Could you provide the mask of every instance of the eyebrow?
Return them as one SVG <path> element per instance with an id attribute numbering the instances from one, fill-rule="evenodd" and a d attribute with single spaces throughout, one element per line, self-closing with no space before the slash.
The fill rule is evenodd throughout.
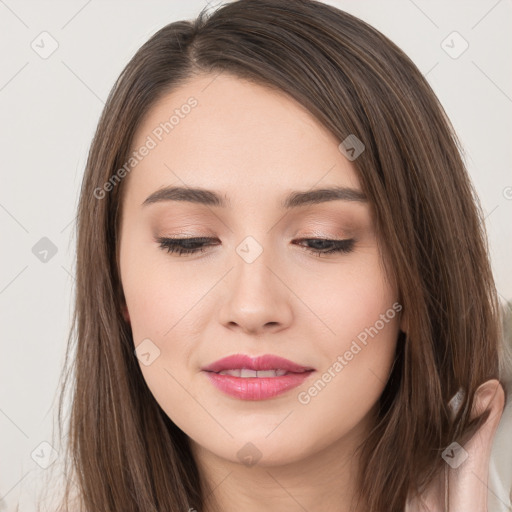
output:
<path id="1" fill-rule="evenodd" d="M 158 190 L 148 196 L 142 204 L 144 206 L 165 201 L 184 201 L 209 206 L 225 208 L 230 205 L 229 198 L 214 191 L 201 188 L 179 187 L 167 187 Z M 330 201 L 337 200 L 360 202 L 367 202 L 366 196 L 360 191 L 352 188 L 344 187 L 329 187 L 305 191 L 295 191 L 288 194 L 281 203 L 281 208 L 286 209 L 295 208 L 307 205 L 318 204 Z"/>

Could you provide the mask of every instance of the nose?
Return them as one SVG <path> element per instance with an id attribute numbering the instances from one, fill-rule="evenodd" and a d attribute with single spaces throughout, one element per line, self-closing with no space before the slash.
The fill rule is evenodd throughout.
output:
<path id="1" fill-rule="evenodd" d="M 219 310 L 219 321 L 227 328 L 253 335 L 279 331 L 288 328 L 293 318 L 293 312 L 290 300 L 293 296 L 285 277 L 276 264 L 272 265 L 271 255 L 264 250 L 254 261 L 249 263 L 237 255 L 234 261 L 234 269 L 223 279 L 225 292 Z"/>

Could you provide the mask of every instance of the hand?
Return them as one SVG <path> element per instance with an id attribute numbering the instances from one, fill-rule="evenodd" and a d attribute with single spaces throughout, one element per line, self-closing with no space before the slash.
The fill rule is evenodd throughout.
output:
<path id="1" fill-rule="evenodd" d="M 487 504 L 489 463 L 493 439 L 504 409 L 504 389 L 497 379 L 484 382 L 477 390 L 473 407 L 472 418 L 489 408 L 490 414 L 486 421 L 473 436 L 463 447 L 468 454 L 467 458 L 458 468 L 452 468 L 447 464 L 439 476 L 432 482 L 421 496 L 421 499 L 416 498 L 409 501 L 406 506 L 405 512 L 477 512 L 488 512 Z M 445 482 L 448 482 L 448 494 L 445 493 Z"/>

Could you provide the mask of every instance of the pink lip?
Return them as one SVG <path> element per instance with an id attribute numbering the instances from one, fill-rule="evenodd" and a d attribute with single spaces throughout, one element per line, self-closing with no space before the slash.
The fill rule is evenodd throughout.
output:
<path id="1" fill-rule="evenodd" d="M 265 355 L 254 358 L 246 355 L 238 354 L 223 358 L 207 366 L 202 368 L 214 386 L 223 392 L 238 399 L 249 400 L 264 400 L 278 395 L 298 386 L 314 372 L 314 368 L 302 366 L 286 359 L 272 355 Z M 283 370 L 290 372 L 282 376 L 270 377 L 238 377 L 230 375 L 219 375 L 220 371 L 234 369 L 269 370 Z"/>
<path id="2" fill-rule="evenodd" d="M 236 354 L 218 360 L 207 366 L 202 368 L 203 371 L 217 372 L 225 370 L 239 369 L 264 370 L 273 370 L 282 369 L 290 372 L 299 373 L 314 369 L 310 367 L 305 367 L 288 360 L 281 357 L 269 354 L 253 358 L 247 355 L 241 354 Z"/>

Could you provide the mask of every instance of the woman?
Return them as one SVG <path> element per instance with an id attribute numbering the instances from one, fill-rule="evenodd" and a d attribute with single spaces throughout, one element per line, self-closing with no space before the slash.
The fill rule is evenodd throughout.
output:
<path id="1" fill-rule="evenodd" d="M 196 20 L 172 23 L 158 31 L 133 57 L 115 84 L 101 118 L 90 151 L 78 210 L 76 353 L 68 357 L 74 391 L 70 425 L 69 499 L 75 493 L 73 510 L 142 511 L 320 510 L 325 511 L 486 510 L 488 455 L 504 402 L 499 363 L 499 313 L 480 209 L 461 156 L 456 135 L 431 88 L 411 60 L 386 37 L 362 21 L 331 6 L 310 0 L 238 0 Z"/>

